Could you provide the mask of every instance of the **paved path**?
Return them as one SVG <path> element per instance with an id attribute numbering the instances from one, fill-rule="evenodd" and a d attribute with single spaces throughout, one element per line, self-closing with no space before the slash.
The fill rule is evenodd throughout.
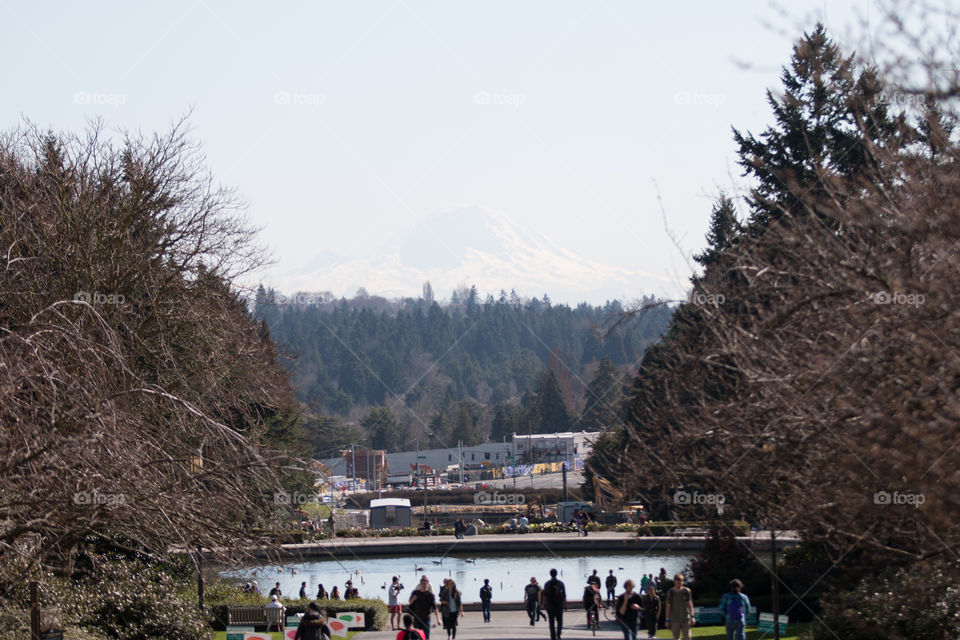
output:
<path id="1" fill-rule="evenodd" d="M 457 633 L 457 640 L 523 640 L 528 639 L 549 640 L 549 629 L 547 622 L 542 620 L 532 627 L 529 624 L 529 619 L 525 611 L 498 611 L 494 608 L 490 624 L 484 624 L 480 612 L 467 612 L 461 620 Z M 564 631 L 562 635 L 563 640 L 592 640 L 594 637 L 585 624 L 585 613 L 582 609 L 571 607 L 564 615 Z M 596 638 L 623 638 L 623 634 L 612 622 L 602 621 Z M 365 640 L 394 640 L 398 632 L 388 631 L 362 633 L 353 637 Z M 434 627 L 431 633 L 431 640 L 446 640 L 446 633 L 442 627 Z M 639 637 L 646 638 L 644 633 Z"/>

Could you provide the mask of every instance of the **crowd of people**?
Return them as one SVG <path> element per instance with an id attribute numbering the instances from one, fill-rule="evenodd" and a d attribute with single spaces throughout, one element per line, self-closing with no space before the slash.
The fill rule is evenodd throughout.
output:
<path id="1" fill-rule="evenodd" d="M 669 628 L 675 640 L 690 640 L 692 627 L 696 624 L 692 593 L 680 572 L 669 578 L 665 568 L 661 568 L 659 575 L 643 574 L 638 584 L 632 579 L 626 579 L 618 593 L 619 581 L 612 568 L 603 579 L 595 568 L 587 578 L 582 597 L 588 627 L 598 621 L 602 609 L 612 609 L 612 618 L 616 621 L 626 640 L 637 640 L 639 631 L 645 631 L 648 638 L 654 638 L 659 628 Z M 405 587 L 395 575 L 387 589 L 391 628 L 398 632 L 397 640 L 429 640 L 433 621 L 446 632 L 447 640 L 455 640 L 458 626 L 463 615 L 463 596 L 454 579 L 444 578 L 437 594 L 426 575 L 421 575 L 404 608 L 401 595 Z M 541 586 L 535 575 L 523 589 L 523 600 L 531 627 L 541 620 L 547 620 L 551 640 L 562 640 L 564 612 L 569 608 L 566 589 L 556 569 L 551 569 L 549 579 Z M 727 640 L 745 640 L 745 624 L 751 605 L 740 580 L 730 581 L 730 591 L 723 596 L 719 608 L 725 620 Z M 490 579 L 484 579 L 479 595 L 483 624 L 490 623 L 493 595 Z M 330 636 L 324 625 L 311 623 L 306 625 L 300 622 L 305 634 L 302 640 L 312 640 Z M 321 583 L 316 594 L 317 600 L 340 599 L 337 586 L 328 594 Z M 282 607 L 279 601 L 282 595 L 279 582 L 269 591 L 270 607 Z M 359 599 L 359 593 L 350 579 L 346 581 L 343 599 Z M 244 591 L 259 593 L 257 582 L 244 585 Z M 308 614 L 315 610 L 321 620 L 322 612 L 314 602 L 309 604 Z M 299 596 L 306 599 L 306 582 L 302 582 Z"/>

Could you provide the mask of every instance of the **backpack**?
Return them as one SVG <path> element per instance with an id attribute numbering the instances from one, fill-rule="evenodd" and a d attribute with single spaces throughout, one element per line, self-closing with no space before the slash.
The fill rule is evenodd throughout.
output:
<path id="1" fill-rule="evenodd" d="M 408 629 L 410 630 L 405 630 L 404 640 L 422 640 L 422 637 L 419 632 L 413 629 Z"/>
<path id="2" fill-rule="evenodd" d="M 492 599 L 492 588 L 488 586 L 481 587 L 480 592 L 480 599 L 485 602 Z"/>
<path id="3" fill-rule="evenodd" d="M 546 602 L 551 605 L 562 605 L 563 596 L 560 583 L 557 579 L 551 579 L 544 585 L 543 594 Z"/>

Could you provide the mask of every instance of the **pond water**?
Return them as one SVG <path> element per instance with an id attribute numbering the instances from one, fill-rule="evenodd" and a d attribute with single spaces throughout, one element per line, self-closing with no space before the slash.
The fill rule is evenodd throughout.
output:
<path id="1" fill-rule="evenodd" d="M 549 578 L 549 570 L 555 567 L 566 586 L 569 598 L 579 600 L 587 578 L 594 568 L 604 578 L 612 568 L 620 586 L 629 578 L 638 583 L 643 573 L 658 575 L 662 566 L 670 576 L 687 567 L 692 554 L 650 553 L 537 554 L 482 554 L 435 556 L 320 558 L 293 563 L 257 565 L 221 572 L 222 577 L 242 581 L 257 580 L 262 593 L 266 593 L 279 581 L 284 598 L 296 598 L 302 581 L 307 582 L 307 595 L 311 598 L 316 596 L 318 585 L 322 583 L 328 592 L 336 584 L 343 593 L 345 581 L 352 578 L 362 597 L 387 599 L 386 588 L 393 575 L 398 575 L 406 588 L 400 597 L 404 602 L 423 574 L 427 575 L 436 593 L 444 577 L 453 578 L 461 591 L 465 602 L 479 602 L 478 591 L 486 577 L 494 589 L 494 600 L 522 600 L 523 588 L 534 575 L 541 585 Z"/>

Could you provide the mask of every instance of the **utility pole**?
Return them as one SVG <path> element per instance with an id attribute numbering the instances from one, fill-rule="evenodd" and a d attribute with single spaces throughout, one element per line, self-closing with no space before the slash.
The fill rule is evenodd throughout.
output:
<path id="1" fill-rule="evenodd" d="M 462 440 L 458 441 L 459 460 L 460 482 L 461 488 L 464 484 L 463 453 L 463 447 Z"/>
<path id="2" fill-rule="evenodd" d="M 567 467 L 565 462 L 562 468 L 562 481 L 563 497 L 563 501 L 568 501 L 568 495 L 567 472 Z"/>
<path id="3" fill-rule="evenodd" d="M 779 585 L 777 561 L 776 536 L 775 527 L 770 530 L 771 558 L 772 565 L 771 569 L 772 577 L 772 598 L 773 620 L 773 634 L 774 640 L 780 640 L 779 621 Z"/>
<path id="4" fill-rule="evenodd" d="M 517 486 L 517 481 L 516 476 L 517 468 L 516 470 L 517 462 L 517 448 L 516 431 L 513 434 L 513 474 L 512 472 L 513 480 L 513 487 L 516 492 Z"/>
<path id="5" fill-rule="evenodd" d="M 351 489 L 355 490 L 356 475 L 355 472 L 355 443 L 351 443 L 351 462 L 350 460 L 351 468 Z"/>

